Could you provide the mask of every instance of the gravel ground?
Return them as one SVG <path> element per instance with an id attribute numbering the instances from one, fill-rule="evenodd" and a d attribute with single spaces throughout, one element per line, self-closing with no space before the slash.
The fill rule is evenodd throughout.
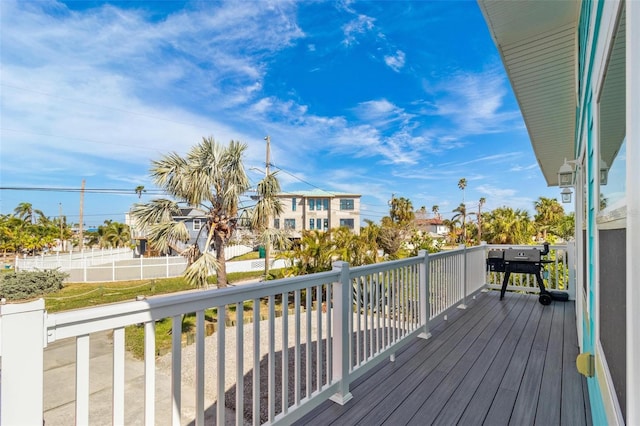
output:
<path id="1" fill-rule="evenodd" d="M 227 327 L 225 331 L 225 396 L 227 411 L 225 423 L 232 423 L 236 419 L 230 418 L 235 412 L 236 377 L 238 365 L 236 354 L 236 327 Z M 205 402 L 207 423 L 215 419 L 217 395 L 216 389 L 217 385 L 216 367 L 217 359 L 217 344 L 218 332 L 205 338 Z M 254 323 L 245 323 L 243 330 L 243 355 L 242 370 L 244 386 L 244 421 L 250 424 L 252 417 L 252 409 L 254 334 Z M 269 321 L 260 321 L 260 393 L 261 397 L 260 408 L 261 423 L 268 420 L 268 361 Z M 283 392 L 282 374 L 283 318 L 279 317 L 274 320 L 276 351 L 276 383 L 274 399 L 275 413 L 279 413 L 281 409 Z M 182 374 L 183 392 L 196 388 L 196 372 L 195 367 L 196 345 L 192 344 L 182 348 Z M 287 351 L 289 359 L 288 366 L 288 400 L 293 402 L 295 385 L 294 378 L 295 356 L 294 352 L 295 334 L 295 319 L 293 315 L 288 315 L 288 328 Z M 301 342 L 300 368 L 302 372 L 301 395 L 305 397 L 306 341 L 306 313 L 300 316 Z M 171 370 L 171 352 L 157 359 L 157 368 L 168 375 Z M 317 373 L 315 369 L 317 344 L 312 344 L 311 348 L 312 354 L 312 390 L 316 387 Z M 311 323 L 311 340 L 314 341 L 317 331 L 317 314 L 313 311 Z M 326 339 L 326 314 L 322 314 L 323 339 Z M 323 361 L 326 356 L 326 340 L 322 341 Z M 326 380 L 324 373 L 321 380 Z"/>

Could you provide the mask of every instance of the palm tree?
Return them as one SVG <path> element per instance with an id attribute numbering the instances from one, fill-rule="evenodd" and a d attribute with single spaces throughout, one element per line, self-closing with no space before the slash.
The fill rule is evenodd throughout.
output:
<path id="1" fill-rule="evenodd" d="M 452 211 L 456 213 L 451 220 L 453 222 L 460 222 L 462 230 L 462 242 L 466 245 L 466 219 L 467 213 L 465 204 L 461 203 L 457 208 Z"/>
<path id="2" fill-rule="evenodd" d="M 467 185 L 467 181 L 466 178 L 461 178 L 458 183 L 458 184 L 459 189 L 461 189 L 463 193 L 462 202 L 464 205 L 465 199 L 465 189 Z"/>
<path id="3" fill-rule="evenodd" d="M 44 213 L 40 210 L 34 209 L 31 203 L 25 202 L 21 202 L 14 210 L 14 215 L 19 218 L 26 222 L 31 223 L 35 222 L 35 215 L 41 218 L 45 217 Z"/>
<path id="4" fill-rule="evenodd" d="M 571 212 L 570 214 L 564 215 L 562 219 L 552 228 L 552 232 L 565 240 L 569 240 L 570 238 L 574 237 L 575 233 L 575 213 Z"/>
<path id="5" fill-rule="evenodd" d="M 409 199 L 402 197 L 397 198 L 393 197 L 390 204 L 390 214 L 391 220 L 395 223 L 403 225 L 413 221 L 415 216 L 412 203 Z"/>
<path id="6" fill-rule="evenodd" d="M 509 207 L 502 207 L 493 210 L 491 213 L 486 215 L 484 223 L 485 235 L 486 241 L 491 244 L 526 244 L 531 242 L 531 238 L 534 233 L 534 228 L 529 216 L 528 212 L 519 209 L 515 210 Z"/>
<path id="7" fill-rule="evenodd" d="M 426 206 L 421 206 L 415 213 L 415 215 L 416 219 L 420 219 L 422 220 L 427 218 Z"/>
<path id="8" fill-rule="evenodd" d="M 459 237 L 459 232 L 458 221 L 451 220 L 447 219 L 443 219 L 443 223 L 449 230 L 449 232 L 447 236 L 447 242 L 448 244 L 452 244 L 456 243 Z"/>
<path id="9" fill-rule="evenodd" d="M 216 269 L 219 287 L 226 287 L 227 283 L 224 248 L 232 236 L 237 224 L 239 198 L 250 186 L 242 161 L 242 157 L 247 146 L 237 141 L 231 141 L 228 146 L 223 146 L 210 137 L 197 144 L 183 157 L 175 153 L 168 154 L 159 160 L 152 162 L 151 175 L 156 185 L 168 193 L 174 199 L 156 199 L 146 203 L 135 205 L 132 214 L 140 224 L 148 229 L 148 237 L 152 247 L 162 252 L 174 249 L 187 258 L 188 266 L 185 272 L 185 279 L 192 284 L 205 287 L 210 270 Z M 190 236 L 184 221 L 175 219 L 180 213 L 181 206 L 204 211 L 203 218 L 205 222 L 195 240 L 190 242 Z"/>
<path id="10" fill-rule="evenodd" d="M 564 209 L 560 203 L 554 197 L 554 199 L 543 197 L 539 197 L 534 203 L 536 214 L 534 219 L 538 230 L 542 230 L 542 236 L 543 240 L 546 240 L 547 232 L 561 221 L 564 216 Z"/>
<path id="11" fill-rule="evenodd" d="M 479 201 L 478 208 L 477 218 L 478 228 L 478 242 L 479 244 L 482 240 L 482 210 L 481 212 L 482 206 L 486 203 L 486 199 L 482 196 Z"/>
<path id="12" fill-rule="evenodd" d="M 438 219 L 440 218 L 439 211 L 439 206 L 437 205 L 433 205 L 432 207 L 432 211 L 434 215 L 434 217 Z"/>
<path id="13" fill-rule="evenodd" d="M 289 240 L 276 230 L 271 228 L 269 224 L 270 219 L 281 215 L 284 210 L 281 201 L 277 196 L 280 191 L 280 185 L 275 173 L 267 173 L 262 181 L 257 184 L 257 194 L 259 198 L 252 212 L 251 225 L 254 230 L 258 230 L 261 234 L 260 240 L 264 243 L 265 249 L 265 280 L 269 275 L 269 261 L 271 244 L 274 238 L 278 239 L 279 245 L 282 245 Z"/>
<path id="14" fill-rule="evenodd" d="M 289 269 L 292 275 L 301 275 L 319 272 L 326 271 L 331 269 L 332 253 L 331 231 L 309 230 L 302 230 L 301 237 L 299 243 L 287 254 L 290 259 L 290 265 Z"/>
<path id="15" fill-rule="evenodd" d="M 142 193 L 147 191 L 145 189 L 145 188 L 143 185 L 137 185 L 134 191 L 138 196 L 138 198 L 141 198 Z"/>
<path id="16" fill-rule="evenodd" d="M 101 238 L 103 242 L 105 247 L 113 247 L 115 248 L 124 247 L 131 242 L 131 233 L 128 225 L 122 223 L 114 222 L 109 222 L 109 224 L 104 227 L 103 232 Z"/>

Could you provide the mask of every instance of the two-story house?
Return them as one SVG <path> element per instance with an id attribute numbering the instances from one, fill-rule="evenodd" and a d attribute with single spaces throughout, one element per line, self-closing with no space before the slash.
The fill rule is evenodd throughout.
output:
<path id="1" fill-rule="evenodd" d="M 294 237 L 299 237 L 302 230 L 320 230 L 325 231 L 333 228 L 344 227 L 351 229 L 354 233 L 359 234 L 360 226 L 360 201 L 361 195 L 326 191 L 317 189 L 312 191 L 301 191 L 282 193 L 278 195 L 283 205 L 284 211 L 280 216 L 273 218 L 272 226 L 277 229 L 287 229 L 292 231 Z"/>
<path id="2" fill-rule="evenodd" d="M 180 214 L 173 217 L 177 221 L 183 221 L 189 233 L 190 238 L 186 245 L 191 245 L 196 241 L 201 230 L 206 223 L 206 214 L 202 211 L 195 208 L 187 208 L 180 208 Z M 132 236 L 136 246 L 136 255 L 142 255 L 146 256 L 159 254 L 151 251 L 148 243 L 147 230 L 137 222 L 133 215 L 127 213 L 125 216 L 125 223 L 130 227 Z M 201 239 L 200 245 L 204 244 Z M 204 246 L 199 248 L 203 250 Z"/>

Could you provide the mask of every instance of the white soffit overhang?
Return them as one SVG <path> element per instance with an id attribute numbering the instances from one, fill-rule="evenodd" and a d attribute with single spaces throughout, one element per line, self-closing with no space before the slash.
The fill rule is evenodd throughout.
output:
<path id="1" fill-rule="evenodd" d="M 564 159 L 574 159 L 574 148 L 576 117 L 576 105 L 577 43 L 580 2 L 573 0 L 477 0 L 501 56 L 526 125 L 536 157 L 548 185 L 557 185 L 557 173 Z"/>

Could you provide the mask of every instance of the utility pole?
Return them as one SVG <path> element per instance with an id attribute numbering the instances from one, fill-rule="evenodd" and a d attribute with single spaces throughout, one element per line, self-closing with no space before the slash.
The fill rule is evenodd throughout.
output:
<path id="1" fill-rule="evenodd" d="M 62 210 L 62 204 L 60 201 L 59 206 L 59 216 L 60 236 L 60 251 L 61 253 L 64 249 L 63 240 L 63 229 Z"/>
<path id="2" fill-rule="evenodd" d="M 271 244 L 269 232 L 270 224 L 270 215 L 267 215 L 266 222 L 266 228 L 265 259 L 265 279 L 267 279 L 269 274 L 269 268 L 270 248 Z M 265 180 L 269 177 L 270 169 L 270 136 L 268 135 L 264 138 L 266 142 L 266 152 L 265 175 Z"/>
<path id="3" fill-rule="evenodd" d="M 82 182 L 80 196 L 79 220 L 79 248 L 82 252 L 84 244 L 83 237 L 83 215 L 84 201 L 85 183 L 85 179 L 83 179 Z"/>

